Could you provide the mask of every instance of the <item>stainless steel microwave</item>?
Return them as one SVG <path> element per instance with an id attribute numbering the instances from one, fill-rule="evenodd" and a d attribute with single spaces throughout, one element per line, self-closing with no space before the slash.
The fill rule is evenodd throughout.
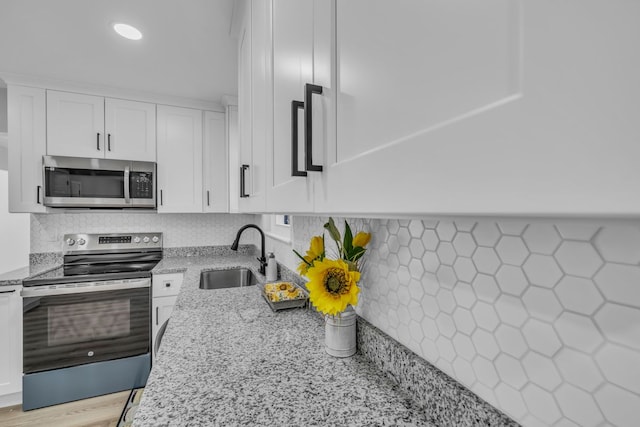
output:
<path id="1" fill-rule="evenodd" d="M 54 156 L 43 156 L 44 200 L 44 205 L 51 207 L 82 208 L 144 208 L 151 209 L 156 208 L 156 164 L 152 162 L 146 162 Z"/>

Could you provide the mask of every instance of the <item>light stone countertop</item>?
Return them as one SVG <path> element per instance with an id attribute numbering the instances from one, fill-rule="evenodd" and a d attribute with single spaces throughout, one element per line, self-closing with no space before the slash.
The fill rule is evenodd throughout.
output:
<path id="1" fill-rule="evenodd" d="M 256 287 L 209 290 L 199 290 L 198 285 L 200 270 L 249 267 L 257 274 L 255 256 L 235 255 L 231 256 L 166 258 L 155 267 L 154 273 L 186 272 L 182 287 L 134 421 L 135 427 L 154 426 L 216 426 L 220 425 L 275 426 L 347 425 L 354 426 L 411 426 L 430 425 L 423 411 L 395 384 L 360 354 L 345 359 L 333 358 L 325 353 L 323 341 L 324 331 L 322 318 L 311 310 L 299 309 L 272 312 Z"/>
<path id="2" fill-rule="evenodd" d="M 30 266 L 24 267 L 0 274 L 0 286 L 11 286 L 22 285 L 22 281 L 32 276 L 37 275 L 56 268 L 60 266 L 60 264 L 39 264 L 41 265 Z"/>

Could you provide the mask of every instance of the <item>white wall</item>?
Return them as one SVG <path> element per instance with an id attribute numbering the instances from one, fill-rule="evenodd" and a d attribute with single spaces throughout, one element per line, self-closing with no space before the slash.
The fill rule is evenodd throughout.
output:
<path id="1" fill-rule="evenodd" d="M 8 213 L 8 174 L 6 170 L 0 169 L 0 273 L 27 266 L 29 262 L 29 232 L 30 228 L 29 223 L 29 214 Z"/>

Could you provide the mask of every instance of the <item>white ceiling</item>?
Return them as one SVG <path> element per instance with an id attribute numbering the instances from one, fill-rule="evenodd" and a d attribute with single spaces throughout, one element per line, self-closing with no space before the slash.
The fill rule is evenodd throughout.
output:
<path id="1" fill-rule="evenodd" d="M 102 86 L 216 102 L 220 102 L 221 95 L 237 95 L 237 67 L 236 40 L 229 36 L 234 0 L 0 0 L 0 72 L 19 74 L 61 81 Z M 137 42 L 124 39 L 113 31 L 110 24 L 117 21 L 128 23 L 143 31 L 143 39 Z"/>

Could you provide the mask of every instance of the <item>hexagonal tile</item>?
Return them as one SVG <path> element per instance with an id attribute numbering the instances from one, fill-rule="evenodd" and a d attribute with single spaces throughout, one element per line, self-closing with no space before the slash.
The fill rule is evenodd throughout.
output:
<path id="1" fill-rule="evenodd" d="M 436 252 L 426 251 L 422 258 L 422 263 L 424 267 L 425 271 L 432 273 L 436 273 L 441 264 Z"/>
<path id="2" fill-rule="evenodd" d="M 409 270 L 410 274 L 413 279 L 419 280 L 421 279 L 423 274 L 424 274 L 424 268 L 422 262 L 418 259 L 415 259 L 415 258 L 410 261 L 409 266 Z"/>
<path id="3" fill-rule="evenodd" d="M 438 360 L 440 356 L 436 345 L 434 340 L 425 337 L 420 344 L 421 354 L 425 359 L 433 363 Z"/>
<path id="4" fill-rule="evenodd" d="M 600 253 L 606 261 L 630 264 L 638 264 L 640 261 L 640 228 L 634 225 L 625 225 L 621 226 L 607 226 L 600 230 L 595 239 L 594 242 Z"/>
<path id="5" fill-rule="evenodd" d="M 476 244 L 471 234 L 467 232 L 458 232 L 455 236 L 453 240 L 453 245 L 456 252 L 459 256 L 470 257 L 476 249 Z"/>
<path id="6" fill-rule="evenodd" d="M 388 221 L 387 219 L 387 223 L 386 227 L 389 233 L 395 235 L 398 231 L 400 227 L 398 220 L 389 219 Z"/>
<path id="7" fill-rule="evenodd" d="M 455 260 L 456 254 L 452 244 L 448 242 L 441 242 L 438 246 L 437 251 L 438 257 L 441 263 L 447 265 L 452 265 Z"/>
<path id="8" fill-rule="evenodd" d="M 470 284 L 462 282 L 457 282 L 453 290 L 454 297 L 458 305 L 459 306 L 465 308 L 471 308 L 476 301 L 476 296 L 472 287 Z"/>
<path id="9" fill-rule="evenodd" d="M 440 312 L 440 308 L 437 301 L 436 297 L 428 294 L 425 294 L 422 299 L 422 305 L 425 315 L 434 319 Z"/>
<path id="10" fill-rule="evenodd" d="M 515 295 L 521 295 L 529 284 L 527 279 L 520 267 L 508 265 L 502 265 L 499 269 L 495 276 L 499 285 L 503 292 Z"/>
<path id="11" fill-rule="evenodd" d="M 481 329 L 476 329 L 472 336 L 472 340 L 477 351 L 481 355 L 488 359 L 492 360 L 499 354 L 500 350 L 496 341 L 493 334 Z"/>
<path id="12" fill-rule="evenodd" d="M 488 387 L 494 388 L 499 382 L 499 378 L 494 366 L 493 362 L 492 362 L 481 356 L 477 356 L 472 362 L 472 367 L 478 380 L 482 383 Z"/>
<path id="13" fill-rule="evenodd" d="M 529 253 L 521 238 L 516 236 L 503 236 L 499 241 L 496 247 L 496 250 L 503 263 L 518 266 L 522 265 Z"/>
<path id="14" fill-rule="evenodd" d="M 432 273 L 427 272 L 423 275 L 422 280 L 423 288 L 426 294 L 432 295 L 436 295 L 440 288 L 440 285 L 436 275 Z"/>
<path id="15" fill-rule="evenodd" d="M 472 313 L 476 323 L 478 326 L 489 331 L 493 331 L 498 326 L 499 322 L 498 316 L 494 309 L 492 305 L 482 301 L 478 301 L 472 309 Z"/>
<path id="16" fill-rule="evenodd" d="M 600 290 L 606 298 L 612 301 L 640 306 L 640 292 L 638 292 L 638 283 L 640 283 L 640 267 L 607 263 L 596 275 L 594 279 Z"/>
<path id="17" fill-rule="evenodd" d="M 522 360 L 522 364 L 530 380 L 534 383 L 549 391 L 554 390 L 562 381 L 561 377 L 552 361 L 548 358 L 534 352 L 529 351 Z"/>
<path id="18" fill-rule="evenodd" d="M 607 420 L 613 425 L 623 427 L 633 427 L 637 426 L 638 419 L 640 419 L 640 396 L 634 394 L 610 384 L 606 384 L 602 389 L 595 393 L 595 398 Z"/>
<path id="19" fill-rule="evenodd" d="M 550 324 L 541 321 L 537 319 L 529 319 L 524 326 L 522 330 L 526 341 L 529 345 L 530 348 L 547 356 L 551 356 L 557 352 L 562 345 L 559 338 Z"/>
<path id="20" fill-rule="evenodd" d="M 483 246 L 494 247 L 500 237 L 500 232 L 497 226 L 494 222 L 481 221 L 473 228 L 472 233 L 478 245 Z"/>
<path id="21" fill-rule="evenodd" d="M 448 338 L 452 338 L 456 332 L 456 328 L 452 316 L 446 313 L 441 312 L 436 318 L 436 323 L 438 327 L 440 334 Z"/>
<path id="22" fill-rule="evenodd" d="M 401 266 L 408 266 L 412 258 L 409 248 L 405 246 L 403 246 L 399 248 L 398 253 L 398 258 Z"/>
<path id="23" fill-rule="evenodd" d="M 458 356 L 453 363 L 453 369 L 457 379 L 463 384 L 470 386 L 476 382 L 476 377 L 470 362 Z"/>
<path id="24" fill-rule="evenodd" d="M 423 254 L 424 254 L 425 250 L 424 246 L 422 242 L 419 238 L 413 238 L 409 244 L 409 248 L 411 255 L 414 259 L 418 259 L 422 258 Z"/>
<path id="25" fill-rule="evenodd" d="M 562 276 L 562 272 L 559 267 L 554 258 L 550 256 L 535 254 L 531 254 L 524 264 L 523 267 L 525 273 L 531 283 L 537 285 L 551 288 L 559 281 Z"/>
<path id="26" fill-rule="evenodd" d="M 501 382 L 495 389 L 496 396 L 501 408 L 515 419 L 521 419 L 527 413 L 527 409 L 520 393 L 511 387 Z"/>
<path id="27" fill-rule="evenodd" d="M 640 393 L 640 353 L 614 344 L 607 343 L 596 353 L 596 361 L 606 379 L 613 383 L 636 393 Z"/>
<path id="28" fill-rule="evenodd" d="M 422 221 L 418 220 L 411 220 L 408 229 L 412 237 L 417 239 L 421 238 L 424 228 Z"/>
<path id="29" fill-rule="evenodd" d="M 400 265 L 399 259 L 397 255 L 397 251 L 396 253 L 390 253 L 387 258 L 387 264 L 390 270 L 390 272 L 396 272 L 398 269 Z"/>
<path id="30" fill-rule="evenodd" d="M 425 249 L 428 250 L 435 251 L 437 247 L 439 242 L 439 238 L 434 230 L 424 230 L 422 235 L 421 240 Z"/>
<path id="31" fill-rule="evenodd" d="M 523 302 L 529 313 L 533 317 L 548 321 L 554 321 L 562 311 L 562 306 L 561 306 L 552 290 L 540 287 L 532 286 L 525 293 L 523 297 Z"/>
<path id="32" fill-rule="evenodd" d="M 553 225 L 544 223 L 536 223 L 529 225 L 523 234 L 523 238 L 528 248 L 531 252 L 536 253 L 551 255 L 561 242 L 561 239 Z"/>
<path id="33" fill-rule="evenodd" d="M 595 401 L 591 395 L 582 390 L 568 384 L 563 384 L 554 394 L 565 416 L 576 422 L 581 426 L 588 427 L 592 426 L 595 427 L 605 420 L 604 419 Z"/>
<path id="34" fill-rule="evenodd" d="M 452 267 L 445 265 L 440 265 L 437 271 L 437 277 L 441 287 L 444 287 L 448 289 L 453 289 L 454 285 L 456 284 L 457 280 L 454 270 Z"/>
<path id="35" fill-rule="evenodd" d="M 471 361 L 476 355 L 476 351 L 470 338 L 466 335 L 460 333 L 456 333 L 452 341 L 455 349 L 458 355 L 469 361 Z"/>
<path id="36" fill-rule="evenodd" d="M 457 231 L 462 232 L 471 232 L 475 225 L 476 225 L 476 221 L 463 219 L 459 219 L 454 222 Z"/>
<path id="37" fill-rule="evenodd" d="M 456 229 L 454 223 L 449 221 L 440 221 L 436 227 L 436 231 L 438 236 L 441 241 L 446 241 L 451 242 L 456 232 Z"/>
<path id="38" fill-rule="evenodd" d="M 441 358 L 450 363 L 455 359 L 456 355 L 455 350 L 452 344 L 451 340 L 441 335 L 435 342 L 437 348 Z"/>
<path id="39" fill-rule="evenodd" d="M 499 297 L 500 291 L 496 282 L 493 276 L 482 274 L 478 274 L 473 282 L 473 287 L 477 295 L 478 299 L 489 302 L 493 302 Z"/>
<path id="40" fill-rule="evenodd" d="M 555 356 L 555 362 L 560 372 L 567 382 L 591 392 L 595 390 L 604 380 L 592 357 L 572 349 L 564 348 Z"/>
<path id="41" fill-rule="evenodd" d="M 456 326 L 459 331 L 468 335 L 472 333 L 476 326 L 474 319 L 472 316 L 470 311 L 464 308 L 459 307 L 454 310 L 453 317 Z"/>
<path id="42" fill-rule="evenodd" d="M 495 274 L 498 269 L 500 265 L 500 260 L 495 252 L 492 248 L 478 247 L 474 253 L 472 257 L 478 271 L 482 273 Z"/>
<path id="43" fill-rule="evenodd" d="M 498 226 L 503 234 L 507 235 L 511 235 L 518 236 L 522 235 L 528 224 L 524 222 L 519 221 L 507 220 L 503 220 L 498 223 Z"/>
<path id="44" fill-rule="evenodd" d="M 422 284 L 419 280 L 413 279 L 409 282 L 408 288 L 410 295 L 413 300 L 420 301 L 422 298 L 424 294 L 423 286 Z"/>
<path id="45" fill-rule="evenodd" d="M 409 323 L 409 333 L 412 339 L 416 341 L 416 342 L 420 342 L 422 340 L 423 336 L 423 332 L 421 326 L 421 325 L 418 321 L 411 319 Z"/>
<path id="46" fill-rule="evenodd" d="M 566 309 L 585 314 L 592 314 L 602 304 L 603 299 L 593 282 L 589 279 L 581 278 L 570 276 L 565 276 L 556 286 L 555 291 L 562 304 Z"/>
<path id="47" fill-rule="evenodd" d="M 554 326 L 564 344 L 570 347 L 589 353 L 596 349 L 603 341 L 603 338 L 591 318 L 573 313 L 565 312 L 555 321 Z"/>
<path id="48" fill-rule="evenodd" d="M 615 304 L 607 303 L 597 313 L 595 317 L 595 321 L 607 338 L 608 340 L 631 347 L 635 348 L 640 350 L 640 310 L 635 308 Z"/>
<path id="49" fill-rule="evenodd" d="M 457 277 L 462 281 L 469 283 L 471 283 L 475 277 L 477 273 L 475 266 L 470 258 L 458 257 L 454 263 L 453 267 L 455 271 Z"/>
<path id="50" fill-rule="evenodd" d="M 398 243 L 399 241 L 400 246 L 408 247 L 411 237 L 407 228 L 401 227 L 403 228 L 400 228 L 397 234 L 398 238 Z"/>
<path id="51" fill-rule="evenodd" d="M 581 277 L 591 278 L 603 264 L 602 260 L 591 244 L 587 242 L 564 241 L 554 255 L 556 259 L 565 273 Z"/>
<path id="52" fill-rule="evenodd" d="M 524 355 L 528 348 L 526 343 L 519 329 L 502 324 L 496 329 L 495 335 L 501 350 L 506 353 L 518 358 Z"/>
<path id="53" fill-rule="evenodd" d="M 496 310 L 500 318 L 504 323 L 518 327 L 523 325 L 528 316 L 521 299 L 508 295 L 503 294 L 498 299 L 495 305 Z"/>
<path id="54" fill-rule="evenodd" d="M 421 322 L 421 328 L 425 337 L 426 337 L 433 341 L 437 339 L 440 334 L 436 323 L 434 319 L 425 316 Z"/>
<path id="55" fill-rule="evenodd" d="M 499 376 L 503 382 L 517 389 L 519 389 L 527 383 L 527 377 L 520 362 L 515 358 L 505 354 L 501 354 L 493 361 Z"/>
<path id="56" fill-rule="evenodd" d="M 397 254 L 398 250 L 399 250 L 400 246 L 397 235 L 393 234 L 391 235 L 390 235 L 387 241 L 387 244 L 389 248 L 390 253 Z"/>
<path id="57" fill-rule="evenodd" d="M 591 240 L 596 233 L 600 228 L 600 226 L 595 224 L 585 222 L 581 223 L 574 220 L 567 221 L 556 224 L 556 228 L 563 239 L 588 241 Z"/>
<path id="58" fill-rule="evenodd" d="M 557 421 L 561 416 L 560 411 L 552 395 L 538 386 L 533 384 L 528 384 L 522 392 L 523 398 L 531 413 L 538 418 L 549 425 L 550 425 Z"/>
<path id="59" fill-rule="evenodd" d="M 400 305 L 397 309 L 398 318 L 399 318 L 401 324 L 405 326 L 408 326 L 410 321 L 411 321 L 411 316 L 407 306 L 403 305 Z"/>
<path id="60" fill-rule="evenodd" d="M 424 316 L 424 312 L 421 304 L 418 299 L 417 301 L 412 299 L 409 304 L 408 307 L 409 312 L 412 320 L 414 320 L 420 323 Z"/>

